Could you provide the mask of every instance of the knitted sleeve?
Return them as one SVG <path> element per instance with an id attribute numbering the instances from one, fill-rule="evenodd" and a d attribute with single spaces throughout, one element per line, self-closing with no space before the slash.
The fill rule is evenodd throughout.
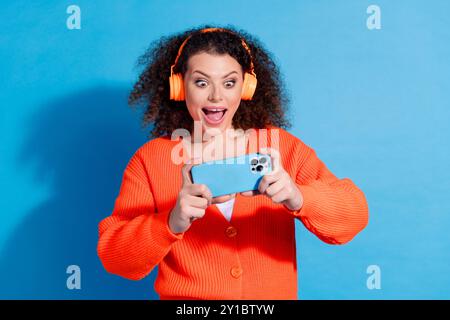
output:
<path id="1" fill-rule="evenodd" d="M 138 150 L 130 160 L 124 172 L 119 194 L 116 199 L 112 215 L 99 222 L 99 239 L 97 247 L 97 253 L 105 269 L 109 272 L 133 280 L 139 280 L 148 275 L 151 271 L 165 256 L 170 250 L 173 243 L 183 238 L 183 234 L 173 234 L 168 225 L 170 210 L 159 212 L 155 209 L 155 205 L 150 183 L 144 164 Z"/>
<path id="2" fill-rule="evenodd" d="M 294 216 L 300 219 L 307 229 L 314 233 L 318 238 L 327 243 L 332 244 L 343 244 L 348 242 L 356 236 L 368 224 L 368 205 L 363 193 L 349 178 L 338 179 L 325 165 L 317 156 L 315 151 L 308 147 L 309 150 L 305 160 L 298 163 L 295 182 L 302 194 L 303 198 L 303 205 L 301 209 L 296 211 L 291 211 Z"/>

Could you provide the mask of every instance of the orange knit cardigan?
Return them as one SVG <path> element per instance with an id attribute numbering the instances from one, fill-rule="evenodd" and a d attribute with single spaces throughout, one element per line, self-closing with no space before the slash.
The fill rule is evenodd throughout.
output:
<path id="1" fill-rule="evenodd" d="M 368 224 L 368 206 L 363 192 L 348 178 L 339 179 L 330 172 L 313 150 L 295 136 L 280 128 L 269 127 L 267 145 L 258 144 L 257 148 L 271 146 L 270 130 L 276 129 L 279 133 L 279 149 L 282 165 L 296 183 L 304 198 L 303 207 L 297 211 L 291 211 L 281 204 L 273 203 L 265 194 L 248 197 L 237 194 L 230 223 L 226 219 L 215 205 L 210 205 L 202 219 L 197 219 L 185 233 L 173 234 L 168 225 L 169 215 L 174 206 L 182 184 L 181 168 L 183 164 L 176 165 L 171 160 L 171 150 L 179 141 L 164 137 L 154 139 L 146 143 L 135 152 L 124 171 L 122 184 L 111 215 L 100 222 L 99 227 L 98 255 L 105 269 L 109 272 L 133 280 L 144 279 L 158 264 L 158 273 L 154 286 L 161 299 L 297 299 L 297 275 L 295 229 L 294 217 L 300 219 L 307 228 L 323 241 L 330 244 L 345 244 Z M 257 152 L 248 147 L 247 153 Z M 260 130 L 256 130 L 258 138 Z"/>

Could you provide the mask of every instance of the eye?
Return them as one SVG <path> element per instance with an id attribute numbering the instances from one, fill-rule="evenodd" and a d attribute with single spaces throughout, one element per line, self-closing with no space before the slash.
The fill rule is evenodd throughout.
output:
<path id="1" fill-rule="evenodd" d="M 226 82 L 225 81 L 225 86 L 228 88 L 232 88 L 236 82 L 235 80 L 230 80 Z"/>
<path id="2" fill-rule="evenodd" d="M 195 84 L 200 87 L 205 87 L 207 83 L 206 82 L 205 80 L 199 80 L 195 81 Z"/>

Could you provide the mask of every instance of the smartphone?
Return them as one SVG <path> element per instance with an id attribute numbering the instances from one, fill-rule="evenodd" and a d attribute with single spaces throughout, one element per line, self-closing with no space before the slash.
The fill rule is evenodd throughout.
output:
<path id="1" fill-rule="evenodd" d="M 205 184 L 210 190 L 213 197 L 253 190 L 257 190 L 262 177 L 266 174 L 272 172 L 272 163 L 270 155 L 257 153 L 253 153 L 240 156 L 211 161 L 196 165 L 191 168 L 191 174 L 193 183 L 198 184 Z"/>

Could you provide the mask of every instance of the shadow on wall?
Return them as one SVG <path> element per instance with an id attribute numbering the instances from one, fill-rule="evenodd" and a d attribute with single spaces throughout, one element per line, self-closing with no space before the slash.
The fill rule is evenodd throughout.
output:
<path id="1" fill-rule="evenodd" d="M 96 87 L 89 90 L 67 96 L 43 106 L 25 125 L 29 131 L 17 160 L 20 166 L 33 165 L 38 183 L 50 183 L 52 192 L 50 199 L 27 214 L 25 219 L 19 224 L 6 243 L 0 259 L 0 272 L 1 276 L 0 298 L 5 299 L 159 299 L 153 287 L 156 269 L 146 278 L 137 282 L 106 273 L 97 255 L 98 223 L 111 213 L 117 196 L 125 167 L 134 152 L 147 141 L 148 129 L 145 133 L 140 128 L 140 116 L 129 109 L 126 102 L 128 87 Z M 78 265 L 81 270 L 81 290 L 69 290 L 65 284 L 69 275 L 65 272 L 69 265 Z"/>

